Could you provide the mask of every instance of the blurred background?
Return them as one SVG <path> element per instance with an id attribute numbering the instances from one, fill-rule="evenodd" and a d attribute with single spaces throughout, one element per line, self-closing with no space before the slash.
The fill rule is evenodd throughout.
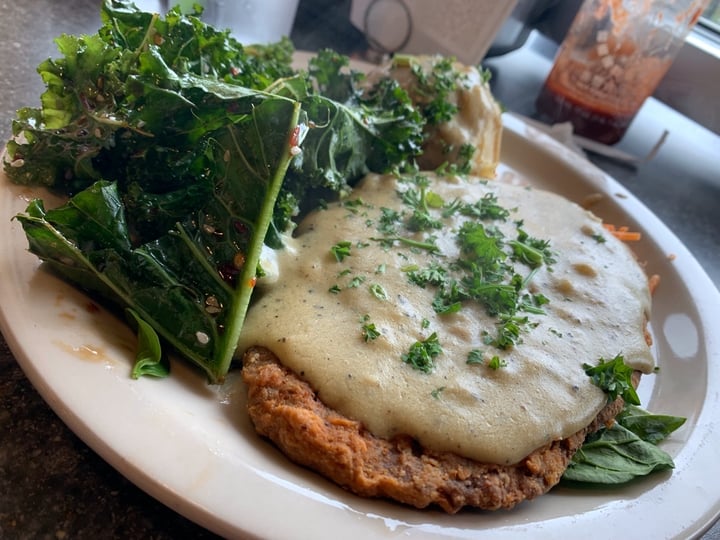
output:
<path id="1" fill-rule="evenodd" d="M 373 60 L 380 54 L 393 52 L 414 39 L 415 49 L 409 52 L 442 52 L 460 57 L 473 47 L 473 41 L 484 38 L 477 32 L 465 32 L 456 27 L 454 48 L 438 43 L 437 33 L 449 34 L 447 18 L 474 21 L 471 14 L 479 4 L 473 1 L 452 3 L 467 6 L 464 10 L 449 10 L 446 3 L 442 3 L 444 25 L 438 25 L 431 12 L 424 13 L 430 20 L 413 20 L 413 10 L 402 6 L 415 6 L 416 2 L 396 0 L 299 0 L 291 37 L 297 49 L 314 50 L 323 47 L 332 47 L 346 54 Z M 720 111 L 716 100 L 720 93 L 720 0 L 711 0 L 698 24 L 655 93 L 655 97 L 716 133 L 720 133 Z M 466 63 L 485 63 L 494 70 L 509 52 L 524 58 L 521 49 L 538 54 L 551 62 L 583 0 L 517 0 L 517 2 L 492 2 L 513 6 L 505 18 L 490 30 L 494 35 L 482 57 L 473 59 L 461 58 Z M 535 100 L 533 95 L 526 104 L 520 104 L 521 112 L 530 115 L 533 111 L 529 103 Z M 380 24 L 395 16 L 394 24 Z M 521 59 L 513 59 L 513 64 L 521 63 Z"/>

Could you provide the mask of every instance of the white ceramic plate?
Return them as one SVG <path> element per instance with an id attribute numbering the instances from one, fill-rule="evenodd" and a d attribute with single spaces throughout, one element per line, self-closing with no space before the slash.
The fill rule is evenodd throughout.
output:
<path id="1" fill-rule="evenodd" d="M 652 411 L 687 416 L 687 424 L 662 445 L 676 460 L 675 471 L 657 474 L 627 486 L 600 490 L 560 489 L 508 512 L 465 512 L 452 516 L 352 496 L 316 475 L 288 462 L 274 447 L 255 436 L 244 409 L 244 385 L 234 372 L 222 387 L 207 386 L 203 375 L 180 362 L 173 362 L 173 377 L 165 380 L 130 380 L 133 336 L 121 322 L 42 269 L 29 252 L 20 225 L 10 217 L 23 210 L 29 198 L 48 194 L 9 184 L 3 176 L 0 189 L 0 322 L 6 339 L 30 380 L 67 425 L 122 474 L 165 504 L 223 536 L 234 537 L 250 534 L 268 538 L 309 538 L 432 537 L 513 538 L 528 532 L 535 538 L 555 538 L 580 530 L 585 538 L 685 538 L 701 533 L 720 512 L 720 461 L 720 345 L 716 326 L 720 316 L 720 295 L 703 270 L 673 234 L 622 186 L 570 151 L 512 117 L 506 117 L 500 180 L 526 182 L 562 193 L 579 202 L 596 193 L 604 196 L 592 209 L 607 221 L 641 231 L 644 238 L 634 247 L 651 272 L 661 275 L 651 322 L 660 374 L 643 378 L 640 392 L 644 405 Z"/>

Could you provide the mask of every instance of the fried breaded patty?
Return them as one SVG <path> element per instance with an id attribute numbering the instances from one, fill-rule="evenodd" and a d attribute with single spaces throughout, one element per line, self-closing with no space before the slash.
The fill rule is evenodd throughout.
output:
<path id="1" fill-rule="evenodd" d="M 449 513 L 454 513 L 464 507 L 474 507 L 487 510 L 506 509 L 545 493 L 558 483 L 571 458 L 584 442 L 586 435 L 611 422 L 624 405 L 620 398 L 604 407 L 591 424 L 568 438 L 552 442 L 536 450 L 514 466 L 482 463 L 448 452 L 436 452 L 422 447 L 409 436 L 399 436 L 388 440 L 374 436 L 359 423 L 340 414 L 324 405 L 310 386 L 296 374 L 283 366 L 270 350 L 258 347 L 249 349 L 244 356 L 242 376 L 248 387 L 248 412 L 257 432 L 275 443 L 289 459 L 318 472 L 351 492 L 367 497 L 389 498 L 418 508 L 437 506 Z"/>

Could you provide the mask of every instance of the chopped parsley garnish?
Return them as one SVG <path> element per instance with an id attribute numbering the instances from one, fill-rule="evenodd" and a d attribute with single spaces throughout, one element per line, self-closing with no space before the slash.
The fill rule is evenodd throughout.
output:
<path id="1" fill-rule="evenodd" d="M 462 304 L 461 300 L 466 298 L 465 294 L 461 292 L 458 283 L 453 281 L 446 287 L 439 289 L 434 298 L 432 304 L 433 310 L 440 315 L 458 312 L 462 308 Z"/>
<path id="2" fill-rule="evenodd" d="M 475 217 L 482 220 L 498 220 L 505 221 L 510 215 L 510 211 L 498 204 L 496 195 L 492 193 L 488 193 L 474 203 L 470 204 L 464 204 L 459 207 L 460 213 L 466 216 Z"/>
<path id="3" fill-rule="evenodd" d="M 519 306 L 520 310 L 530 313 L 541 315 L 546 312 L 540 307 L 548 303 L 550 299 L 539 293 L 537 294 L 523 294 Z"/>
<path id="4" fill-rule="evenodd" d="M 485 308 L 488 314 L 492 316 L 513 312 L 517 309 L 518 299 L 518 288 L 512 281 L 509 283 L 500 282 L 495 279 L 485 279 L 485 275 L 482 269 L 473 264 L 470 273 L 464 277 L 461 283 L 467 296 L 480 302 Z"/>
<path id="5" fill-rule="evenodd" d="M 489 83 L 492 77 L 492 71 L 488 68 L 486 68 L 481 70 L 481 77 L 483 82 L 487 84 L 488 83 Z"/>
<path id="6" fill-rule="evenodd" d="M 445 203 L 444 199 L 438 194 L 430 191 L 426 191 L 424 199 L 425 199 L 425 203 L 428 208 L 433 208 L 437 209 L 443 207 Z"/>
<path id="7" fill-rule="evenodd" d="M 402 217 L 400 213 L 393 209 L 383 207 L 380 209 L 381 213 L 379 221 L 378 231 L 383 234 L 392 235 L 396 235 L 396 228 L 399 223 L 401 223 Z"/>
<path id="8" fill-rule="evenodd" d="M 358 212 L 358 208 L 362 207 L 364 204 L 363 200 L 358 198 L 358 199 L 349 200 L 343 201 L 342 205 L 346 208 L 348 208 L 351 212 L 356 213 Z"/>
<path id="9" fill-rule="evenodd" d="M 436 173 L 439 175 L 455 175 L 464 176 L 469 175 L 472 171 L 472 159 L 477 149 L 474 145 L 465 143 L 458 148 L 457 155 L 452 163 L 446 162 L 436 169 Z M 454 148 L 448 148 L 448 153 L 452 152 Z"/>
<path id="10" fill-rule="evenodd" d="M 503 359 L 502 360 L 499 356 L 495 355 L 490 359 L 488 363 L 488 367 L 494 370 L 496 370 L 507 366 L 507 361 Z"/>
<path id="11" fill-rule="evenodd" d="M 485 365 L 485 359 L 481 350 L 477 349 L 473 349 L 468 354 L 466 364 L 473 365 Z M 491 369 L 496 370 L 508 366 L 507 361 L 501 358 L 497 355 L 494 355 L 487 363 L 487 367 Z"/>
<path id="12" fill-rule="evenodd" d="M 361 319 L 362 329 L 362 335 L 365 342 L 373 341 L 374 340 L 381 336 L 381 333 L 377 330 L 376 325 L 369 320 L 369 315 L 365 314 Z"/>
<path id="13" fill-rule="evenodd" d="M 370 293 L 376 298 L 380 300 L 388 300 L 388 296 L 386 290 L 380 284 L 374 283 L 369 286 Z"/>
<path id="14" fill-rule="evenodd" d="M 484 359 L 482 351 L 478 349 L 472 349 L 468 354 L 466 364 L 484 364 Z"/>
<path id="15" fill-rule="evenodd" d="M 448 218 L 461 211 L 462 208 L 465 203 L 459 199 L 455 199 L 448 203 L 443 206 L 441 214 L 443 218 Z"/>
<path id="16" fill-rule="evenodd" d="M 496 333 L 494 337 L 487 331 L 484 336 L 484 342 L 497 348 L 502 350 L 506 350 L 522 342 L 521 333 L 524 329 L 526 331 L 536 327 L 538 323 L 530 321 L 527 316 L 509 315 L 502 315 L 496 329 Z"/>
<path id="17" fill-rule="evenodd" d="M 468 264 L 475 267 L 488 280 L 495 281 L 505 273 L 509 266 L 505 262 L 507 255 L 503 249 L 504 245 L 503 239 L 497 231 L 487 228 L 479 222 L 469 221 L 463 224 L 458 232 L 457 241 Z"/>
<path id="18" fill-rule="evenodd" d="M 539 293 L 531 293 L 526 290 L 540 266 L 553 264 L 555 260 L 548 241 L 532 237 L 522 227 L 522 221 L 516 223 L 517 237 L 509 241 L 494 222 L 506 222 L 512 212 L 501 205 L 494 193 L 488 193 L 471 204 L 458 199 L 448 202 L 433 196 L 427 176 L 415 174 L 402 180 L 410 187 L 398 193 L 404 203 L 411 211 L 411 215 L 381 208 L 381 223 L 385 223 L 384 229 L 393 231 L 393 235 L 372 239 L 383 243 L 389 249 L 398 243 L 414 249 L 426 249 L 434 254 L 437 250 L 434 237 L 426 234 L 424 239 L 407 238 L 396 233 L 401 225 L 415 233 L 434 229 L 453 216 L 460 215 L 469 219 L 463 220 L 456 233 L 456 241 L 460 250 L 460 256 L 454 261 L 444 261 L 442 257 L 432 260 L 424 268 L 412 263 L 402 268 L 411 283 L 423 288 L 432 286 L 437 288 L 432 304 L 434 311 L 442 315 L 458 312 L 466 301 L 475 301 L 484 307 L 488 314 L 499 318 L 497 332 L 493 335 L 487 334 L 486 341 L 497 348 L 506 349 L 520 342 L 520 334 L 534 326 L 523 313 L 542 315 L 549 298 Z M 519 263 L 530 267 L 531 271 L 525 275 L 518 273 L 513 263 Z"/>
<path id="19" fill-rule="evenodd" d="M 414 249 L 424 250 L 430 252 L 435 252 L 439 250 L 438 246 L 435 244 L 434 239 L 430 238 L 426 241 L 421 241 L 406 237 L 400 236 L 392 236 L 388 237 L 380 237 L 382 238 L 374 237 L 369 239 L 378 242 L 385 247 L 389 249 L 396 243 L 399 243 Z"/>
<path id="20" fill-rule="evenodd" d="M 484 337 L 486 343 L 504 351 L 520 343 L 522 334 L 537 325 L 525 314 L 544 315 L 548 298 L 542 294 L 528 289 L 536 273 L 543 265 L 548 267 L 556 261 L 548 241 L 530 236 L 522 227 L 522 221 L 515 222 L 516 238 L 509 239 L 498 224 L 508 221 L 513 210 L 501 206 L 495 193 L 488 192 L 474 202 L 466 202 L 461 199 L 445 201 L 442 196 L 432 191 L 430 177 L 417 172 L 399 178 L 402 187 L 396 192 L 406 209 L 401 211 L 392 208 L 380 207 L 375 220 L 376 229 L 383 235 L 369 238 L 389 250 L 395 248 L 409 248 L 410 254 L 424 250 L 435 256 L 423 265 L 413 261 L 407 250 L 397 249 L 396 254 L 410 262 L 400 268 L 410 282 L 422 288 L 435 287 L 432 308 L 439 315 L 448 315 L 460 311 L 466 302 L 477 302 L 492 317 L 497 317 L 496 329 L 486 331 Z M 453 231 L 459 254 L 450 261 L 440 252 L 438 236 L 443 235 L 438 230 L 452 226 L 447 220 L 454 217 L 459 218 L 457 229 Z M 384 293 L 372 285 L 371 292 L 377 297 L 384 298 Z M 409 362 L 422 366 L 423 362 Z M 526 265 L 530 270 L 521 270 Z"/>
<path id="21" fill-rule="evenodd" d="M 408 181 L 416 185 L 414 187 L 410 187 L 401 194 L 403 202 L 413 211 L 406 224 L 407 229 L 411 231 L 421 231 L 431 229 L 438 229 L 442 227 L 442 221 L 431 215 L 430 208 L 439 208 L 443 206 L 443 200 L 437 195 L 432 193 L 428 193 L 427 189 L 429 181 L 426 176 L 417 174 Z"/>
<path id="22" fill-rule="evenodd" d="M 401 356 L 403 362 L 409 364 L 414 368 L 428 374 L 434 368 L 434 360 L 442 351 L 437 334 L 434 332 L 425 339 L 416 342 L 411 345 L 409 351 Z"/>
<path id="23" fill-rule="evenodd" d="M 431 396 L 436 399 L 439 399 L 440 395 L 445 389 L 447 387 L 442 386 L 435 389 L 431 392 Z"/>
<path id="24" fill-rule="evenodd" d="M 612 402 L 618 397 L 622 397 L 625 402 L 634 405 L 640 405 L 640 399 L 632 383 L 633 368 L 625 364 L 623 355 L 619 354 L 612 359 L 607 361 L 603 358 L 599 358 L 599 363 L 595 366 L 586 363 L 582 364 L 586 374 L 591 377 L 593 383 L 607 393 L 608 399 L 608 403 Z"/>
<path id="25" fill-rule="evenodd" d="M 434 62 L 426 72 L 423 65 L 406 56 L 399 55 L 394 58 L 395 65 L 409 65 L 412 73 L 417 78 L 413 91 L 420 96 L 422 101 L 421 110 L 429 125 L 437 125 L 451 120 L 458 110 L 457 105 L 449 101 L 449 96 L 456 90 L 458 82 L 463 76 L 453 67 L 454 59 L 450 57 L 443 58 Z"/>
<path id="26" fill-rule="evenodd" d="M 554 255 L 549 246 L 549 241 L 530 237 L 522 228 L 518 227 L 518 234 L 517 239 L 509 242 L 513 250 L 514 258 L 533 268 L 540 267 L 543 263 L 549 266 L 555 262 Z"/>
<path id="27" fill-rule="evenodd" d="M 331 247 L 330 251 L 338 262 L 342 262 L 346 257 L 352 255 L 350 254 L 352 242 L 348 241 L 341 241 Z"/>
<path id="28" fill-rule="evenodd" d="M 431 262 L 429 266 L 424 268 L 416 268 L 407 272 L 407 276 L 410 282 L 424 288 L 429 284 L 431 285 L 440 286 L 446 283 L 448 273 L 447 269 L 436 262 Z"/>

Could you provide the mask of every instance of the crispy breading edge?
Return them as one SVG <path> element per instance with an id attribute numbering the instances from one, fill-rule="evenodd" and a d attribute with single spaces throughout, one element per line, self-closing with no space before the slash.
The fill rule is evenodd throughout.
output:
<path id="1" fill-rule="evenodd" d="M 436 452 L 422 447 L 409 436 L 399 436 L 388 440 L 374 436 L 358 422 L 345 417 L 324 405 L 309 384 L 281 364 L 271 351 L 258 347 L 249 349 L 244 355 L 242 377 L 248 388 L 248 412 L 257 432 L 272 441 L 292 461 L 316 471 L 348 490 L 360 496 L 392 499 L 419 508 L 436 505 L 449 513 L 455 513 L 465 506 L 489 510 L 506 509 L 545 493 L 558 483 L 570 460 L 583 443 L 587 435 L 610 423 L 623 407 L 623 401 L 619 398 L 602 409 L 591 425 L 565 439 L 554 441 L 536 450 L 515 465 L 502 465 L 482 463 L 447 452 Z"/>

